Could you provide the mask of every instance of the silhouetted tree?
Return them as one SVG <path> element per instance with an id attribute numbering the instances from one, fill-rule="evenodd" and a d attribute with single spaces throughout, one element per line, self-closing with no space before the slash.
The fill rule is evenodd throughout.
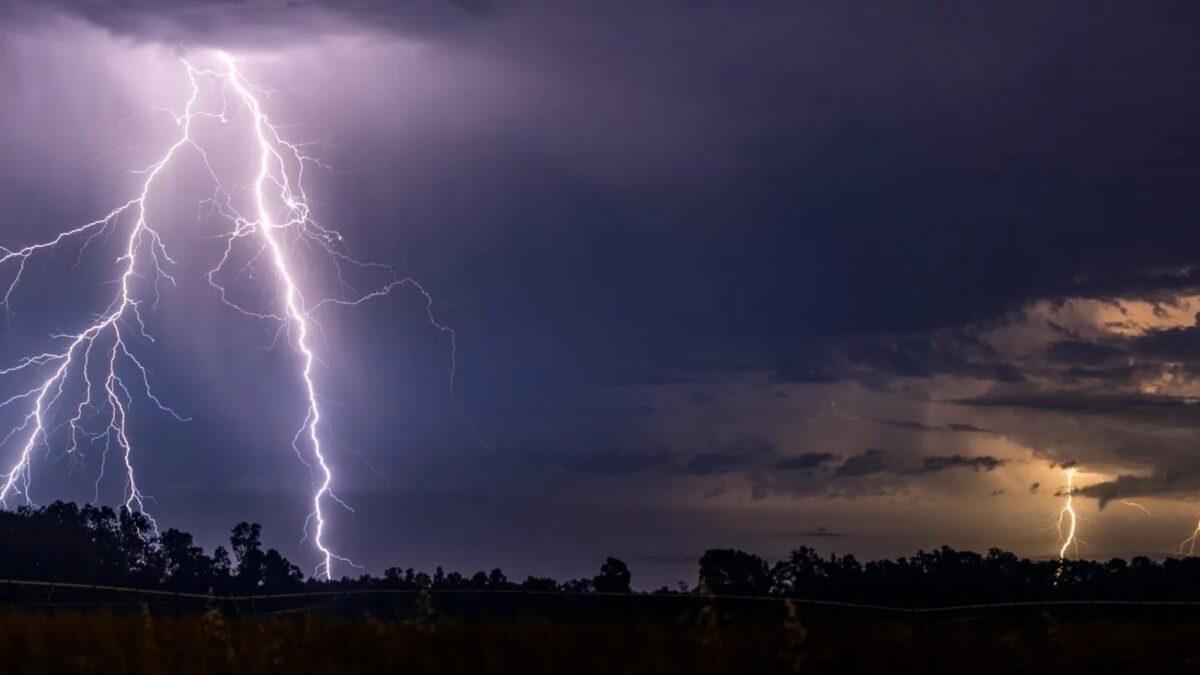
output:
<path id="1" fill-rule="evenodd" d="M 260 525 L 243 522 L 235 526 L 231 533 L 230 542 L 237 564 L 235 570 L 236 586 L 245 591 L 268 590 L 282 590 L 298 585 L 303 578 L 302 572 L 274 549 L 262 550 Z"/>
<path id="2" fill-rule="evenodd" d="M 505 590 L 511 588 L 506 576 L 501 569 L 495 568 L 488 574 L 487 581 L 487 588 L 494 590 Z"/>
<path id="3" fill-rule="evenodd" d="M 551 578 L 529 576 L 521 585 L 521 589 L 526 590 L 540 592 L 552 592 L 558 590 L 558 584 L 556 580 Z"/>
<path id="4" fill-rule="evenodd" d="M 622 561 L 609 556 L 602 565 L 599 573 L 593 580 L 594 589 L 598 592 L 609 593 L 629 593 L 631 589 L 631 574 L 626 564 Z"/>
<path id="5" fill-rule="evenodd" d="M 195 545 L 191 534 L 170 528 L 161 535 L 160 542 L 166 585 L 178 590 L 201 591 L 214 587 L 218 574 L 213 559 L 206 555 L 201 547 Z"/>
<path id="6" fill-rule="evenodd" d="M 272 548 L 267 550 L 262 563 L 261 577 L 262 581 L 261 585 L 264 590 L 273 591 L 279 591 L 297 587 L 304 578 L 302 571 L 288 560 L 276 549 Z"/>
<path id="7" fill-rule="evenodd" d="M 699 581 L 702 588 L 717 594 L 746 595 L 766 595 L 771 588 L 772 580 L 767 562 L 758 556 L 733 549 L 710 549 L 704 553 L 700 560 Z"/>
<path id="8" fill-rule="evenodd" d="M 212 557 L 213 563 L 212 567 L 213 571 L 213 583 L 216 588 L 225 588 L 229 586 L 232 573 L 232 563 L 227 549 L 223 546 L 218 545 L 215 549 Z"/>
<path id="9" fill-rule="evenodd" d="M 561 583 L 559 590 L 568 593 L 589 593 L 595 590 L 593 579 L 575 579 L 566 581 Z"/>
<path id="10" fill-rule="evenodd" d="M 265 555 L 261 547 L 261 525 L 254 523 L 240 522 L 232 529 L 230 538 L 231 548 L 236 562 L 235 571 L 235 577 L 239 586 L 245 590 L 257 589 L 262 584 L 263 559 Z"/>

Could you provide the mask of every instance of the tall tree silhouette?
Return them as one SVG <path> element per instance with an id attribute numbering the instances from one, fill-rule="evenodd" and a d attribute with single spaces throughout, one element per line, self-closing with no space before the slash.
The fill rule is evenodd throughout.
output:
<path id="1" fill-rule="evenodd" d="M 165 531 L 160 538 L 163 567 L 168 585 L 175 589 L 196 592 L 205 590 L 223 584 L 220 579 L 222 570 L 218 569 L 212 558 L 205 554 L 202 548 L 195 545 L 191 534 L 172 528 Z"/>
<path id="2" fill-rule="evenodd" d="M 609 556 L 602 565 L 599 573 L 593 580 L 594 587 L 597 592 L 614 593 L 629 593 L 631 589 L 631 574 L 625 562 Z"/>
<path id="3" fill-rule="evenodd" d="M 230 544 L 237 562 L 235 570 L 236 585 L 243 590 L 280 590 L 297 586 L 303 579 L 303 573 L 273 548 L 263 552 L 261 540 L 261 525 L 241 522 L 231 530 Z"/>

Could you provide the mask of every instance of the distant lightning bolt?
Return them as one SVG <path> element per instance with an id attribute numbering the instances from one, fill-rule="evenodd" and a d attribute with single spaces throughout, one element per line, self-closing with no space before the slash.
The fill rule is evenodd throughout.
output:
<path id="1" fill-rule="evenodd" d="M 1123 505 L 1140 510 L 1147 515 L 1152 515 L 1151 511 L 1146 507 L 1139 503 L 1128 500 L 1123 499 L 1119 501 L 1123 504 Z"/>
<path id="2" fill-rule="evenodd" d="M 1200 539 L 1200 522 L 1197 522 L 1192 534 L 1179 545 L 1178 552 L 1179 555 L 1183 555 L 1186 546 L 1188 556 L 1194 557 L 1197 544 Z"/>
<path id="3" fill-rule="evenodd" d="M 1055 585 L 1064 574 L 1067 551 L 1072 551 L 1074 557 L 1078 557 L 1078 541 L 1076 535 L 1077 522 L 1078 518 L 1073 504 L 1074 476 L 1076 471 L 1075 467 L 1068 467 L 1066 471 L 1065 501 L 1058 513 L 1055 523 L 1060 544 L 1058 555 L 1059 564 L 1055 573 Z"/>
<path id="4" fill-rule="evenodd" d="M 162 402 L 151 389 L 149 373 L 130 348 L 128 333 L 151 341 L 142 313 L 144 305 L 156 306 L 160 280 L 176 283 L 167 270 L 174 263 L 159 235 L 148 223 L 146 206 L 158 175 L 184 147 L 197 152 L 215 188 L 207 203 L 234 226 L 225 238 L 225 252 L 206 278 L 226 305 L 247 316 L 276 323 L 298 355 L 298 376 L 303 383 L 305 415 L 292 440 L 293 449 L 314 474 L 313 507 L 305 527 L 321 557 L 316 574 L 332 579 L 334 560 L 350 562 L 334 553 L 327 543 L 327 501 L 346 506 L 333 492 L 334 472 L 322 444 L 322 414 L 314 367 L 320 361 L 311 340 L 319 325 L 312 313 L 328 304 L 355 306 L 408 285 L 424 296 L 429 324 L 448 336 L 451 351 L 450 394 L 454 395 L 457 360 L 455 331 L 434 319 L 432 297 L 415 280 L 398 278 L 389 266 L 357 261 L 346 252 L 341 234 L 317 224 L 312 218 L 302 183 L 304 165 L 320 163 L 302 152 L 301 145 L 285 141 L 264 110 L 258 94 L 271 93 L 249 83 L 229 54 L 219 53 L 220 70 L 193 67 L 186 59 L 182 60 L 192 91 L 184 111 L 174 116 L 181 133 L 163 156 L 145 170 L 139 195 L 95 221 L 60 233 L 50 240 L 18 249 L 0 248 L 0 262 L 16 268 L 0 299 L 6 310 L 23 277 L 28 260 L 73 238 L 84 238 L 79 257 L 96 237 L 118 228 L 127 211 L 136 215 L 117 263 L 123 265 L 115 298 L 103 313 L 79 333 L 54 337 L 67 343 L 62 348 L 28 356 L 0 370 L 0 377 L 46 367 L 51 372 L 34 387 L 0 402 L 0 409 L 17 403 L 29 404 L 29 413 L 0 440 L 0 447 L 13 438 L 24 438 L 18 459 L 0 479 L 0 506 L 7 507 L 10 496 L 21 495 L 29 504 L 32 452 L 42 444 L 49 446 L 49 416 L 63 398 L 67 381 L 76 372 L 84 391 L 64 425 L 68 427 L 67 454 L 81 453 L 80 442 L 104 441 L 96 496 L 108 451 L 113 445 L 121 452 L 126 476 L 125 508 L 144 513 L 144 497 L 135 480 L 132 445 L 127 430 L 132 394 L 120 374 L 126 366 L 138 372 L 140 390 L 157 408 L 181 420 L 185 419 Z M 230 122 L 230 97 L 250 118 L 254 141 L 256 171 L 252 189 L 253 217 L 242 216 L 220 181 L 203 147 L 193 139 L 193 121 L 201 117 Z M 389 278 L 374 291 L 307 302 L 296 277 L 296 242 L 302 242 L 328 254 L 344 291 L 354 293 L 343 275 L 343 266 L 380 271 Z M 261 260 L 268 260 L 281 294 L 280 309 L 248 308 L 231 299 L 220 279 L 231 269 L 235 247 L 250 245 L 254 254 L 235 274 L 236 279 Z M 203 110 L 200 105 L 202 82 L 219 82 L 222 108 L 218 111 Z M 103 432 L 89 432 L 84 421 L 89 412 L 107 412 Z M 131 282 L 151 273 L 150 298 L 139 292 Z M 462 417 L 481 444 L 487 445 L 455 396 Z M 93 360 L 105 365 L 104 376 L 93 382 Z"/>
<path id="5" fill-rule="evenodd" d="M 1078 556 L 1078 543 L 1076 538 L 1077 516 L 1073 505 L 1074 477 L 1076 469 L 1072 467 L 1066 470 L 1066 481 L 1065 502 L 1058 514 L 1057 525 L 1061 546 L 1058 554 L 1060 561 L 1065 560 L 1068 550 L 1072 550 L 1074 557 Z"/>

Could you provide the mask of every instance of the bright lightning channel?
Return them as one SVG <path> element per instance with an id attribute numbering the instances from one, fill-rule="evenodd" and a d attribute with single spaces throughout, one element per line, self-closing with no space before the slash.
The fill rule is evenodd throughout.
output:
<path id="1" fill-rule="evenodd" d="M 1072 551 L 1074 557 L 1078 557 L 1078 542 L 1076 537 L 1077 515 L 1073 504 L 1074 478 L 1076 471 L 1074 467 L 1066 468 L 1066 482 L 1065 503 L 1058 513 L 1057 522 L 1057 527 L 1061 544 L 1059 551 L 1059 561 L 1065 560 L 1068 551 Z"/>
<path id="2" fill-rule="evenodd" d="M 300 144 L 286 142 L 264 110 L 259 97 L 265 91 L 251 84 L 228 53 L 218 52 L 219 69 L 198 68 L 181 58 L 192 91 L 183 112 L 174 116 L 180 134 L 160 159 L 141 172 L 145 176 L 138 195 L 99 219 L 62 232 L 50 240 L 17 249 L 0 247 L 0 265 L 9 264 L 16 268 L 0 300 L 6 311 L 32 257 L 48 252 L 71 239 L 83 238 L 80 258 L 95 239 L 120 228 L 123 216 L 132 211 L 134 220 L 117 263 L 122 266 L 116 296 L 95 320 L 79 333 L 53 336 L 62 347 L 28 356 L 0 370 L 0 377 L 48 367 L 50 373 L 34 387 L 0 402 L 0 409 L 21 402 L 30 406 L 21 421 L 0 440 L 0 448 L 14 438 L 23 438 L 18 458 L 0 478 L 0 505 L 7 509 L 10 498 L 21 497 L 30 504 L 31 466 L 35 449 L 49 446 L 49 435 L 60 427 L 48 428 L 52 410 L 61 405 L 69 378 L 78 377 L 83 396 L 71 407 L 66 454 L 82 453 L 81 438 L 89 444 L 103 440 L 96 498 L 108 453 L 113 446 L 121 452 L 125 473 L 125 508 L 143 514 L 155 525 L 145 508 L 145 497 L 136 481 L 133 449 L 127 429 L 133 395 L 121 373 L 130 367 L 140 381 L 142 393 L 160 410 L 180 420 L 187 420 L 162 402 L 151 389 L 149 372 L 131 350 L 130 335 L 150 342 L 142 312 L 158 303 L 160 282 L 176 283 L 168 270 L 175 262 L 147 218 L 147 206 L 159 175 L 184 148 L 198 153 L 215 187 L 208 203 L 235 226 L 225 237 L 225 253 L 206 277 L 226 305 L 253 318 L 276 322 L 298 355 L 298 374 L 303 383 L 305 416 L 291 443 L 295 452 L 315 475 L 310 515 L 304 526 L 320 556 L 316 575 L 332 578 L 334 561 L 352 562 L 334 553 L 327 543 L 328 523 L 326 508 L 330 501 L 346 506 L 333 492 L 335 476 L 320 437 L 323 420 L 314 367 L 320 361 L 311 340 L 319 324 L 312 314 L 326 304 L 357 305 L 406 285 L 424 296 L 429 324 L 448 336 L 451 352 L 450 389 L 454 395 L 456 364 L 455 332 L 434 318 L 432 297 L 413 279 L 399 278 L 389 266 L 357 261 L 346 252 L 341 234 L 312 220 L 302 184 L 304 166 L 320 162 L 302 153 Z M 255 178 L 252 186 L 253 218 L 239 214 L 208 158 L 205 148 L 193 138 L 193 122 L 204 117 L 228 123 L 238 111 L 249 114 L 255 146 Z M 345 291 L 351 290 L 342 275 L 343 265 L 385 272 L 389 279 L 374 291 L 349 297 L 330 297 L 309 304 L 296 281 L 294 249 L 282 240 L 286 236 L 315 245 L 328 254 Z M 280 287 L 280 310 L 251 310 L 229 299 L 226 288 L 217 280 L 230 264 L 236 246 L 257 241 L 255 254 L 241 272 L 266 256 Z M 220 84 L 221 110 L 204 110 L 200 104 L 203 84 Z M 107 413 L 102 431 L 87 430 L 87 413 Z M 92 361 L 98 359 L 107 366 L 103 376 L 94 381 Z M 472 432 L 486 448 L 477 429 L 454 398 Z M 152 277 L 148 294 L 134 283 L 146 276 Z M 237 110 L 229 110 L 231 97 Z M 314 462 L 305 459 L 306 448 Z"/>

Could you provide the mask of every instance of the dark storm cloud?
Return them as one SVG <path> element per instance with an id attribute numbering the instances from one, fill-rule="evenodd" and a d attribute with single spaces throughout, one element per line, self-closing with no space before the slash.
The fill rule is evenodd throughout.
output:
<path id="1" fill-rule="evenodd" d="M 935 455 L 922 458 L 920 464 L 911 468 L 905 468 L 889 462 L 884 451 L 876 449 L 869 449 L 862 453 L 851 457 L 835 469 L 834 475 L 838 477 L 861 477 L 886 473 L 898 476 L 909 476 L 939 473 L 956 469 L 968 469 L 974 472 L 990 472 L 1006 464 L 1006 460 L 987 455 L 971 456 L 957 455 Z"/>
<path id="2" fill-rule="evenodd" d="M 806 496 L 823 494 L 833 497 L 854 497 L 866 494 L 880 494 L 891 486 L 912 485 L 914 478 L 960 469 L 976 472 L 990 472 L 1005 465 L 1008 461 L 988 455 L 934 455 L 916 459 L 917 464 L 892 458 L 890 453 L 877 449 L 868 449 L 831 468 L 826 468 L 839 457 L 836 453 L 810 452 L 780 457 L 770 446 L 733 444 L 717 450 L 698 452 L 660 447 L 650 452 L 613 449 L 570 456 L 561 460 L 561 467 L 570 472 L 598 476 L 650 476 L 665 480 L 671 477 L 727 477 L 733 480 L 709 485 L 702 494 L 706 498 L 722 497 L 738 490 L 738 486 L 748 486 L 752 500 L 762 499 L 771 494 Z M 553 454 L 533 453 L 513 465 L 514 470 L 533 473 L 544 471 L 548 460 L 553 461 Z M 885 482 L 862 488 L 853 485 L 854 480 L 873 476 L 881 477 Z M 829 476 L 840 479 L 836 490 L 829 490 Z"/>
<path id="3" fill-rule="evenodd" d="M 1159 472 L 1147 476 L 1121 475 L 1114 480 L 1102 482 L 1077 488 L 1074 493 L 1082 496 L 1096 498 L 1102 508 L 1115 499 L 1145 496 L 1191 496 L 1200 490 L 1200 472 L 1197 467 L 1193 467 L 1191 473 Z"/>
<path id="4" fill-rule="evenodd" d="M 732 453 L 700 453 L 691 458 L 684 468 L 687 473 L 705 475 L 725 473 L 744 468 L 751 462 L 751 458 L 744 455 Z"/>
<path id="5" fill-rule="evenodd" d="M 822 341 L 797 347 L 795 353 L 758 365 L 770 370 L 776 382 L 794 384 L 826 384 L 843 381 L 856 381 L 870 388 L 879 389 L 895 378 L 928 378 L 941 375 L 976 378 L 1007 384 L 1021 383 L 1025 377 L 1020 368 L 1006 361 L 989 345 L 979 337 L 977 327 L 968 325 L 951 329 L 940 329 L 933 332 L 889 335 L 879 334 Z"/>
<path id="6" fill-rule="evenodd" d="M 1068 340 L 1054 343 L 1049 349 L 1047 355 L 1050 360 L 1094 366 L 1107 364 L 1125 355 L 1125 351 L 1119 347 L 1076 340 Z"/>
<path id="7" fill-rule="evenodd" d="M 964 423 L 949 423 L 937 426 L 929 425 L 911 420 L 880 420 L 876 422 L 885 426 L 913 431 L 926 432 L 982 433 L 996 433 L 991 430 Z"/>
<path id="8" fill-rule="evenodd" d="M 772 448 L 768 446 L 751 446 L 749 447 L 732 449 L 713 452 L 705 452 L 696 454 L 687 461 L 683 468 L 684 473 L 699 475 L 709 475 L 726 473 L 746 469 L 761 463 L 762 459 L 772 454 Z"/>
<path id="9" fill-rule="evenodd" d="M 962 405 L 984 408 L 1013 408 L 1055 413 L 1122 418 L 1127 420 L 1171 427 L 1191 427 L 1200 426 L 1200 404 L 1194 399 L 1167 395 L 1113 394 L 1063 391 L 1059 392 L 1025 394 L 1008 396 L 991 396 L 955 401 Z"/>
<path id="10" fill-rule="evenodd" d="M 849 457 L 835 469 L 834 475 L 843 478 L 856 478 L 889 471 L 890 467 L 882 450 L 876 449 L 867 449 L 863 453 Z"/>
<path id="11" fill-rule="evenodd" d="M 999 2 L 902 8 L 891 3 L 680 3 L 426 2 L 78 2 L 62 0 L 51 6 L 125 35 L 174 43 L 241 30 L 292 30 L 302 42 L 328 20 L 347 30 L 416 31 L 438 45 L 511 66 L 545 93 L 495 148 L 506 161 L 492 163 L 484 146 L 470 182 L 487 184 L 496 170 L 535 187 L 494 217 L 536 228 L 536 220 L 512 204 L 537 203 L 542 190 L 570 213 L 599 214 L 535 241 L 511 230 L 496 257 L 519 251 L 569 264 L 580 242 L 596 237 L 585 260 L 556 284 L 532 283 L 537 264 L 507 279 L 527 300 L 509 310 L 550 309 L 559 293 L 598 313 L 624 350 L 611 365 L 632 363 L 631 352 L 659 367 L 678 353 L 732 368 L 774 352 L 787 381 L 825 381 L 837 374 L 786 360 L 799 339 L 879 331 L 919 330 L 988 317 L 1032 298 L 1141 292 L 1197 286 L 1188 248 L 1174 245 L 1192 224 L 1191 188 L 1200 139 L 1191 122 L 1200 112 L 1200 95 L 1189 85 L 1200 48 L 1187 30 L 1200 10 L 1184 4 L 1105 2 Z M 865 343 L 846 350 L 852 364 L 912 378 L 962 370 L 1007 383 L 1017 375 L 1000 364 L 961 359 L 932 345 L 909 341 Z M 581 311 L 553 306 L 579 341 L 585 340 Z M 617 336 L 617 322 L 637 329 Z"/>
<path id="12" fill-rule="evenodd" d="M 987 433 L 992 434 L 996 433 L 995 431 L 988 429 L 975 426 L 970 424 L 962 423 L 948 423 L 939 428 L 942 430 L 961 433 Z"/>
<path id="13" fill-rule="evenodd" d="M 1022 381 L 1022 375 L 1016 367 L 998 360 L 994 349 L 971 335 L 960 334 L 949 336 L 932 335 L 926 336 L 907 336 L 889 340 L 871 339 L 850 345 L 845 351 L 850 364 L 895 376 L 923 378 L 941 374 L 953 374 L 993 380 L 1005 383 L 1014 383 Z"/>
<path id="14" fill-rule="evenodd" d="M 1151 332 L 1133 341 L 1127 350 L 1134 355 L 1164 360 L 1189 362 L 1195 368 L 1200 361 L 1200 326 L 1189 326 Z"/>
<path id="15" fill-rule="evenodd" d="M 877 423 L 885 426 L 914 431 L 936 431 L 941 429 L 931 426 L 911 420 L 882 420 Z"/>
<path id="16" fill-rule="evenodd" d="M 782 458 L 776 461 L 771 467 L 777 470 L 789 471 L 796 470 L 809 470 L 817 468 L 824 464 L 833 460 L 837 457 L 835 454 L 826 452 L 807 452 L 801 454 Z"/>
<path id="17" fill-rule="evenodd" d="M 913 472 L 918 474 L 935 473 L 955 469 L 969 469 L 974 472 L 980 471 L 989 472 L 1004 465 L 1007 461 L 986 455 L 976 456 L 950 455 L 948 456 L 931 456 L 925 457 L 920 465 Z"/>
<path id="18" fill-rule="evenodd" d="M 1192 326 L 1148 330 L 1132 338 L 1108 337 L 1103 343 L 1074 339 L 1053 343 L 1046 351 L 1046 357 L 1051 367 L 1065 363 L 1067 368 L 1053 371 L 1067 380 L 1090 379 L 1116 386 L 1124 385 L 1138 377 L 1151 377 L 1159 373 L 1164 366 L 1170 366 L 1192 375 L 1200 374 L 1200 328 Z"/>

